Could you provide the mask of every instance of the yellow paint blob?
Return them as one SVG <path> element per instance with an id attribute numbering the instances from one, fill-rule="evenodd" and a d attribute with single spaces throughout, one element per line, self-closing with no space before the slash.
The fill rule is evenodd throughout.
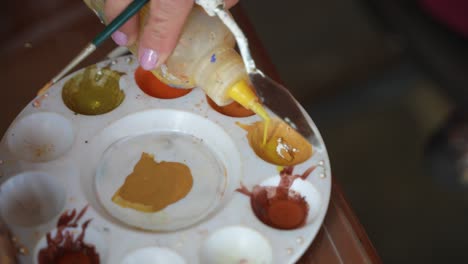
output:
<path id="1" fill-rule="evenodd" d="M 249 85 L 245 80 L 241 80 L 234 84 L 231 88 L 228 93 L 231 98 L 246 108 L 254 112 L 264 120 L 263 144 L 266 144 L 268 127 L 270 122 L 270 117 L 267 112 L 259 101 L 257 96 L 252 90 Z"/>
<path id="2" fill-rule="evenodd" d="M 62 98 L 65 104 L 68 108 L 76 113 L 86 115 L 100 115 L 111 111 L 119 106 L 122 102 L 125 96 L 119 85 L 120 77 L 124 74 L 110 69 L 110 67 L 105 67 L 99 70 L 96 65 L 93 65 L 88 67 L 82 72 L 77 74 L 65 83 L 62 92 Z"/>
<path id="3" fill-rule="evenodd" d="M 132 173 L 128 175 L 123 185 L 117 191 L 112 198 L 113 202 L 123 207 L 133 209 L 144 212 L 157 212 L 185 197 L 190 191 L 193 185 L 193 179 L 189 167 L 183 163 L 162 161 L 157 163 L 152 156 L 146 153 L 142 153 L 140 160 L 136 164 Z"/>
<path id="4" fill-rule="evenodd" d="M 248 125 L 237 123 L 237 124 L 248 132 L 247 137 L 250 145 L 256 154 L 257 156 L 270 163 L 280 166 L 292 166 L 303 162 L 309 159 L 313 153 L 312 145 L 297 132 L 283 121 L 276 119 L 272 119 L 270 125 L 266 126 L 263 122 L 258 122 Z M 265 144 L 263 142 L 265 127 L 267 127 L 267 138 Z"/>

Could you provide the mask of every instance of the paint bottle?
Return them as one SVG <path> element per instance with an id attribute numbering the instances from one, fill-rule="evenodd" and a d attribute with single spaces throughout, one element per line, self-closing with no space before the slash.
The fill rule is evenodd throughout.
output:
<path id="1" fill-rule="evenodd" d="M 241 57 L 235 50 L 235 39 L 226 26 L 216 17 L 211 17 L 199 6 L 193 8 L 185 24 L 177 45 L 172 54 L 162 66 L 152 72 L 163 82 L 173 87 L 189 89 L 199 86 L 218 106 L 224 106 L 235 100 L 246 108 L 251 110 L 266 120 L 270 118 L 249 86 L 249 80 Z M 106 24 L 104 13 L 104 0 L 83 0 L 97 15 Z M 148 15 L 149 6 L 145 5 L 140 12 L 140 30 L 142 30 Z M 128 48 L 132 53 L 137 55 L 138 42 Z"/>

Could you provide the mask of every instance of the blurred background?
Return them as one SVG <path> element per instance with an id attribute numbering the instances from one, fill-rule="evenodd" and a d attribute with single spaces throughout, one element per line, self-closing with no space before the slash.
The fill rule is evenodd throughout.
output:
<path id="1" fill-rule="evenodd" d="M 331 157 L 333 176 L 339 181 L 363 225 L 385 263 L 468 263 L 468 197 L 465 186 L 468 182 L 468 178 L 455 170 L 455 159 L 448 150 L 438 157 L 433 145 L 443 145 L 441 138 L 433 144 L 432 139 L 461 108 L 468 107 L 468 38 L 438 21 L 438 13 L 448 12 L 450 18 L 468 17 L 468 1 L 424 1 L 428 4 L 446 3 L 432 12 L 417 1 L 378 0 L 370 1 L 346 0 L 311 1 L 289 1 L 286 7 L 283 1 L 241 1 L 285 83 L 306 108 L 321 131 Z M 468 20 L 464 19 L 464 30 L 468 29 Z M 444 7 L 454 3 L 454 8 Z M 468 138 L 468 129 L 463 136 Z M 441 146 L 444 151 L 449 147 Z"/>
<path id="2" fill-rule="evenodd" d="M 341 184 L 352 206 L 385 263 L 468 263 L 468 196 L 466 192 L 468 174 L 459 169 L 460 153 L 450 140 L 453 128 L 467 115 L 462 112 L 468 107 L 468 52 L 467 21 L 459 17 L 468 17 L 467 1 L 445 0 L 423 1 L 429 4 L 454 3 L 457 7 L 424 8 L 418 0 L 368 0 L 288 1 L 240 0 L 244 8 L 284 82 L 305 107 L 321 131 L 329 150 L 334 178 Z M 96 33 L 102 28 L 97 19 L 80 0 L 59 1 L 55 0 L 28 1 L 20 3 L 6 2 L 1 11 L 0 76 L 2 82 L 0 133 L 4 133 L 13 119 L 34 96 L 35 92 L 71 58 L 70 49 L 78 50 Z M 98 50 L 94 58 L 102 58 L 114 45 L 109 41 L 103 49 Z M 462 139 L 467 137 L 466 130 L 455 129 Z M 453 19 L 447 23 L 439 18 L 445 14 Z M 81 65 L 88 65 L 96 60 L 91 59 Z"/>

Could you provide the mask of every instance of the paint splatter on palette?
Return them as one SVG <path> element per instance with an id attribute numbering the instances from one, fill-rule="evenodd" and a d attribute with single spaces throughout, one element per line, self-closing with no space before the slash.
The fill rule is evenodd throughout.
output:
<path id="1" fill-rule="evenodd" d="M 311 119 L 316 136 L 313 144 L 291 138 L 294 133 L 289 127 L 277 126 L 273 122 L 266 153 L 262 147 L 260 118 L 238 105 L 217 108 L 200 89 L 181 90 L 167 86 L 140 69 L 133 57 L 122 57 L 112 61 L 105 61 L 71 74 L 53 86 L 40 105 L 28 104 L 14 121 L 0 142 L 0 160 L 5 161 L 0 163 L 0 212 L 21 248 L 18 257 L 21 263 L 41 263 L 39 258 L 48 252 L 66 252 L 74 256 L 90 256 L 90 263 L 294 263 L 313 241 L 321 225 L 327 209 L 331 186 L 330 163 L 324 143 Z M 154 172 L 135 175 L 135 171 L 141 172 L 142 158 L 147 166 Z M 84 82 L 93 80 L 94 87 L 83 91 L 72 87 L 88 86 Z M 175 173 L 186 175 L 175 181 L 168 176 Z M 60 221 L 75 211 L 75 215 L 68 222 Z M 285 166 L 280 174 L 277 165 Z M 45 250 L 50 244 L 55 250 Z M 78 213 L 86 205 L 87 210 Z"/>

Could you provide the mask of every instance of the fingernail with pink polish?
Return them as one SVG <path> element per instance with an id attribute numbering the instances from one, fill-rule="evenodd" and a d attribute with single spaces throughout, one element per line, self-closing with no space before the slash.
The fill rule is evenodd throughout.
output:
<path id="1" fill-rule="evenodd" d="M 120 46 L 124 46 L 127 45 L 128 39 L 127 35 L 124 33 L 120 31 L 117 31 L 113 33 L 111 37 L 115 42 L 116 44 Z"/>
<path id="2" fill-rule="evenodd" d="M 140 54 L 139 61 L 142 68 L 146 70 L 150 70 L 154 69 L 157 63 L 158 57 L 158 56 L 157 52 L 151 49 L 145 48 L 144 48 Z"/>

